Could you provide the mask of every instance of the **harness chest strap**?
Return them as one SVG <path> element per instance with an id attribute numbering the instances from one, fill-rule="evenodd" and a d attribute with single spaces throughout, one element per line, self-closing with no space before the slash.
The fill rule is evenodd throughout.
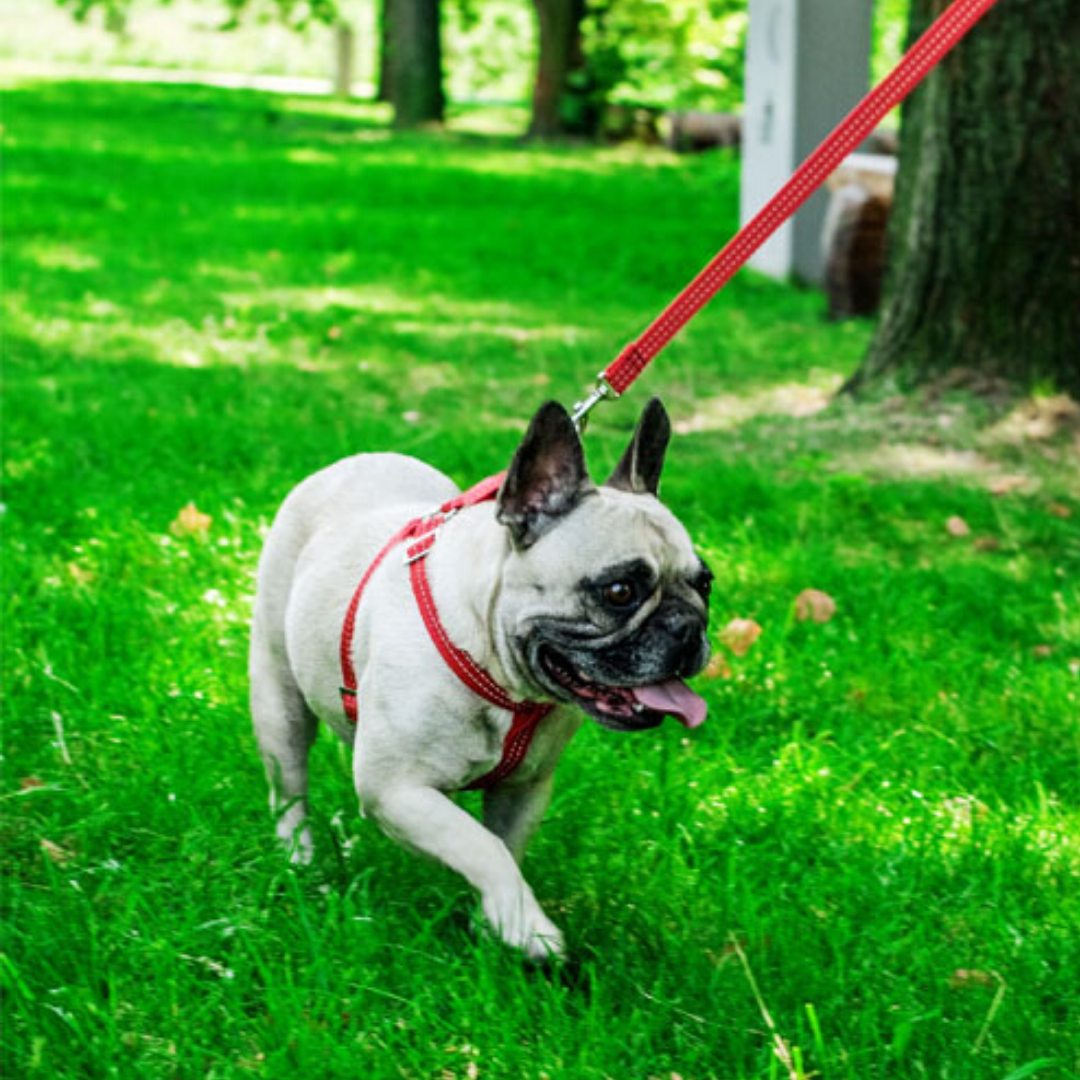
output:
<path id="1" fill-rule="evenodd" d="M 451 641 L 439 617 L 426 571 L 426 557 L 434 544 L 439 527 L 459 510 L 494 498 L 501 484 L 504 473 L 488 478 L 443 505 L 433 514 L 410 521 L 391 537 L 365 571 L 352 597 L 343 622 L 340 649 L 342 676 L 341 696 L 344 711 L 351 724 L 358 721 L 357 678 L 352 659 L 352 643 L 359 604 L 367 584 L 388 553 L 398 545 L 409 542 L 405 559 L 409 569 L 411 587 L 426 629 L 444 661 L 469 690 L 492 704 L 513 713 L 511 726 L 504 740 L 501 760 L 494 769 L 467 785 L 466 789 L 486 789 L 494 786 L 511 774 L 524 760 L 538 725 L 552 711 L 553 705 L 529 701 L 518 702 L 511 698 L 499 684 L 464 651 Z"/>

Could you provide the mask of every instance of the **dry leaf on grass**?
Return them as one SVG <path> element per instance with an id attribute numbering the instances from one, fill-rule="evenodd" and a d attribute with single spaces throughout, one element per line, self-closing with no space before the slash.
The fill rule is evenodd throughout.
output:
<path id="1" fill-rule="evenodd" d="M 1063 519 L 1069 519 L 1072 515 L 1072 510 L 1067 506 L 1061 503 L 1055 502 L 1051 502 L 1047 507 L 1047 512 L 1056 517 Z"/>
<path id="2" fill-rule="evenodd" d="M 1054 650 L 1053 646 L 1046 644 L 1041 644 L 1033 647 L 1032 652 L 1036 658 L 1048 658 L 1053 654 Z"/>
<path id="3" fill-rule="evenodd" d="M 1000 541 L 992 537 L 980 537 L 974 540 L 973 545 L 974 549 L 978 551 L 995 551 L 1000 550 L 1001 546 Z"/>
<path id="4" fill-rule="evenodd" d="M 86 586 L 92 584 L 96 577 L 94 571 L 88 569 L 76 562 L 67 563 L 67 570 L 72 579 L 79 585 Z"/>
<path id="5" fill-rule="evenodd" d="M 991 493 L 996 496 L 1002 496 L 1010 493 L 1023 487 L 1027 481 L 1026 476 L 1012 474 L 995 477 L 989 484 L 988 488 Z"/>
<path id="6" fill-rule="evenodd" d="M 952 515 L 947 521 L 945 526 L 950 535 L 958 538 L 970 535 L 971 530 L 965 520 L 956 515 Z"/>
<path id="7" fill-rule="evenodd" d="M 795 616 L 798 621 L 803 622 L 809 619 L 817 623 L 825 623 L 831 620 L 837 609 L 836 603 L 830 595 L 817 589 L 804 589 L 795 599 Z"/>
<path id="8" fill-rule="evenodd" d="M 20 790 L 27 791 L 44 787 L 44 782 L 36 776 L 28 776 L 21 779 L 20 784 Z"/>
<path id="9" fill-rule="evenodd" d="M 732 670 L 727 660 L 721 652 L 715 652 L 702 672 L 702 677 L 708 679 L 714 679 L 721 678 L 728 679 L 732 677 Z"/>
<path id="10" fill-rule="evenodd" d="M 720 634 L 718 640 L 739 658 L 747 653 L 762 633 L 762 627 L 753 620 L 737 618 L 730 621 Z"/>
<path id="11" fill-rule="evenodd" d="M 949 984 L 951 989 L 967 989 L 979 987 L 991 987 L 997 985 L 998 979 L 994 973 L 973 969 L 958 969 L 951 974 Z"/>
<path id="12" fill-rule="evenodd" d="M 47 839 L 41 839 L 40 845 L 44 853 L 55 863 L 62 865 L 71 861 L 74 857 L 74 853 Z"/>
<path id="13" fill-rule="evenodd" d="M 198 510 L 194 503 L 190 502 L 180 510 L 177 517 L 169 527 L 174 536 L 183 537 L 191 536 L 204 537 L 209 533 L 213 517 Z"/>

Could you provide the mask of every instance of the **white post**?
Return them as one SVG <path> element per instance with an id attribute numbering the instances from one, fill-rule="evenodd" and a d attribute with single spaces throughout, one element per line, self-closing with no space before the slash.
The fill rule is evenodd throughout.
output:
<path id="1" fill-rule="evenodd" d="M 744 224 L 778 189 L 801 162 L 868 90 L 873 0 L 751 0 L 745 75 L 740 214 Z M 828 196 L 820 192 L 754 256 L 749 265 L 778 279 L 793 275 L 808 282 L 820 282 L 823 271 L 820 241 Z"/>

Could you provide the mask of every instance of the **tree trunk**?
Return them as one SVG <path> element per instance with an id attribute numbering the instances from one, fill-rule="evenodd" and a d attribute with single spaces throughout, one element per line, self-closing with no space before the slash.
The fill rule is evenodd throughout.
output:
<path id="1" fill-rule="evenodd" d="M 389 96 L 394 109 L 396 127 L 408 127 L 443 120 L 445 102 L 442 83 L 442 66 L 439 0 L 393 0 L 388 35 Z"/>
<path id="2" fill-rule="evenodd" d="M 549 138 L 572 133 L 583 133 L 571 100 L 576 92 L 580 94 L 584 87 L 571 87 L 573 76 L 584 77 L 586 67 L 580 25 L 585 15 L 586 0 L 534 0 L 539 30 L 538 63 L 534 87 L 532 117 L 529 130 L 530 137 Z"/>
<path id="3" fill-rule="evenodd" d="M 903 116 L 897 196 L 889 231 L 890 257 L 885 304 L 867 356 L 845 389 L 856 390 L 888 376 L 910 385 L 935 379 L 947 370 L 961 369 L 1026 385 L 1043 380 L 1080 393 L 1080 56 L 1080 2 L 1076 0 L 1005 0 L 990 12 L 909 101 Z M 945 0 L 913 0 L 912 31 L 921 31 L 944 6 Z"/>
<path id="4" fill-rule="evenodd" d="M 340 19 L 334 26 L 334 95 L 340 98 L 349 99 L 352 93 L 354 49 L 355 36 L 351 24 Z"/>
<path id="5" fill-rule="evenodd" d="M 392 8 L 393 0 L 382 0 L 378 30 L 379 53 L 378 58 L 378 70 L 376 94 L 376 101 L 388 103 L 392 101 L 391 84 L 390 56 L 392 49 L 390 27 L 393 15 Z"/>

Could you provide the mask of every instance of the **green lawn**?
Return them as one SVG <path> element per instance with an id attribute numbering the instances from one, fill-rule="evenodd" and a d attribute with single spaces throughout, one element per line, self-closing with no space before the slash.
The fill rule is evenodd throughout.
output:
<path id="1" fill-rule="evenodd" d="M 354 451 L 388 447 L 424 456 L 465 484 L 503 467 L 529 413 L 549 395 L 567 402 L 725 238 L 735 223 L 737 164 L 723 155 L 681 160 L 653 150 L 536 149 L 478 133 L 392 137 L 377 110 L 187 88 L 39 83 L 4 90 L 4 526 L 3 1031 L 9 1077 L 289 1077 L 685 1080 L 748 1078 L 1066 1080 L 1080 1071 L 1080 523 L 1075 414 L 1047 397 L 1000 411 L 949 394 L 819 407 L 864 350 L 868 327 L 824 323 L 820 296 L 741 276 L 623 401 L 600 411 L 587 439 L 596 472 L 613 464 L 647 394 L 662 393 L 679 427 L 664 488 L 717 573 L 713 627 L 753 617 L 765 633 L 727 677 L 701 683 L 713 715 L 690 736 L 671 724 L 635 739 L 587 727 L 565 757 L 551 814 L 530 858 L 530 879 L 578 958 L 574 970 L 545 977 L 470 931 L 472 897 L 454 876 L 403 853 L 357 816 L 344 752 L 324 737 L 315 759 L 316 865 L 295 873 L 275 848 L 246 707 L 246 627 L 260 538 L 285 492 L 309 472 Z M 839 609 L 827 624 L 796 622 L 792 600 L 807 586 L 830 593 Z M 169 528 L 188 502 L 213 518 L 206 535 Z M 955 515 L 972 531 L 955 537 L 945 525 Z"/>

